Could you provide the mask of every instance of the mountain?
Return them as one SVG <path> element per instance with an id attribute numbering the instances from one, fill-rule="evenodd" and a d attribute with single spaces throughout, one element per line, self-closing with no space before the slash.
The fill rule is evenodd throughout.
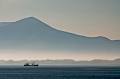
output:
<path id="1" fill-rule="evenodd" d="M 0 22 L 0 27 L 8 25 L 12 23 L 13 22 Z"/>
<path id="2" fill-rule="evenodd" d="M 60 51 L 61 53 L 63 52 L 67 52 L 71 53 L 76 54 L 80 53 L 81 55 L 84 54 L 95 54 L 93 53 L 99 54 L 97 53 L 103 54 L 105 53 L 114 55 L 119 56 L 120 56 L 120 40 L 111 40 L 105 37 L 100 36 L 96 37 L 88 37 L 71 33 L 62 31 L 49 26 L 50 25 L 48 25 L 33 17 L 29 17 L 15 22 L 7 23 L 0 23 L 0 49 L 9 49 L 14 50 L 12 49 L 21 50 L 44 50 L 55 52 L 54 51 L 57 53 L 56 51 Z"/>

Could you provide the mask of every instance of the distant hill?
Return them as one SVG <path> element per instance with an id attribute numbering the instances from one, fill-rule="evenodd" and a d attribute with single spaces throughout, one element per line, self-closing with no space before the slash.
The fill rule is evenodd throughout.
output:
<path id="1" fill-rule="evenodd" d="M 21 65 L 22 66 L 26 63 L 33 63 L 34 62 L 40 65 L 41 66 L 120 66 L 120 59 L 110 60 L 103 60 L 97 59 L 89 61 L 77 61 L 69 59 L 64 59 L 66 60 L 62 59 L 64 60 L 20 60 L 16 61 L 12 60 L 5 61 L 7 60 L 0 60 L 0 66 L 3 65 Z"/>

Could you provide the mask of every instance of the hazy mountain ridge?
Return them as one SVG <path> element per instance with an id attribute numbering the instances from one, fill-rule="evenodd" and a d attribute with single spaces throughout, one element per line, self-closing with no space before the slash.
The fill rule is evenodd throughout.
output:
<path id="1" fill-rule="evenodd" d="M 43 65 L 50 66 L 52 65 L 55 66 L 53 65 L 58 66 L 62 66 L 66 65 L 73 66 L 120 66 L 120 59 L 108 60 L 97 59 L 89 61 L 77 61 L 70 59 L 62 59 L 60 60 L 20 60 L 16 61 L 12 60 L 0 60 L 0 64 L 3 65 L 23 65 L 27 62 L 32 63 L 33 62 L 37 63 L 41 66 Z"/>

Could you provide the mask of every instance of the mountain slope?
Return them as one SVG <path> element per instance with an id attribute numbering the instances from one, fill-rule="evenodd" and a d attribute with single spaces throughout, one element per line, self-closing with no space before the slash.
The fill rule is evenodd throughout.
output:
<path id="1" fill-rule="evenodd" d="M 0 22 L 0 27 L 8 25 L 12 23 L 13 22 Z"/>

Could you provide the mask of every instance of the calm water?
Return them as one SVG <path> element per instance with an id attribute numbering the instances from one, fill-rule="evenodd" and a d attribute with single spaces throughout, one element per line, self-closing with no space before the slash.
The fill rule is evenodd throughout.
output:
<path id="1" fill-rule="evenodd" d="M 0 79 L 120 79 L 120 67 L 0 67 Z"/>

